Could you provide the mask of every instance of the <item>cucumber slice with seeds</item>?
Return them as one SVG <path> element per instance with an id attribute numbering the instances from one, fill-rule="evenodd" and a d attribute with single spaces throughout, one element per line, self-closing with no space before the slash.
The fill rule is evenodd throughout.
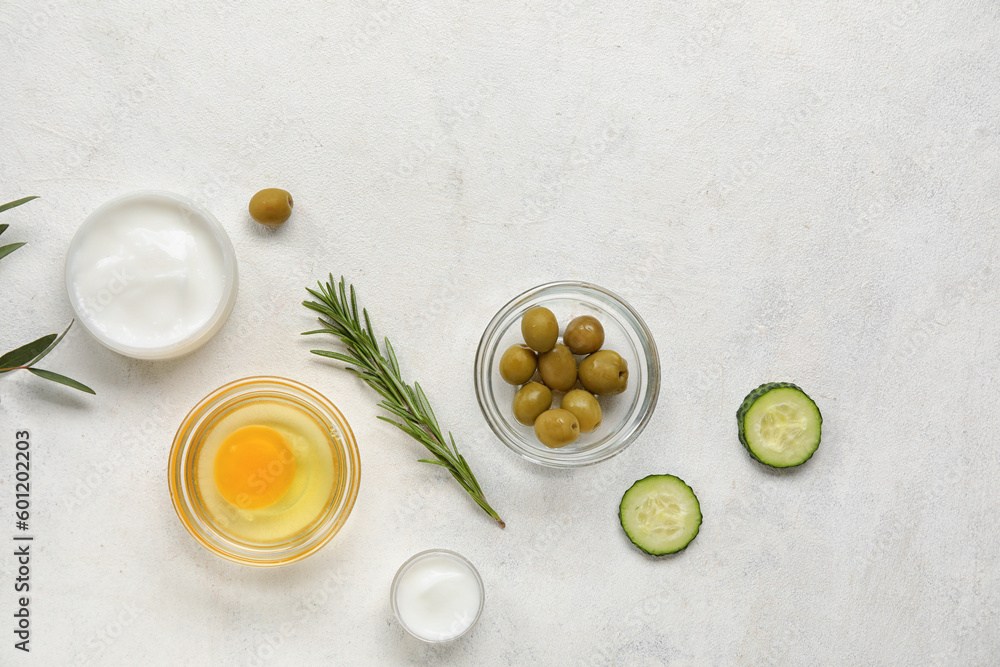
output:
<path id="1" fill-rule="evenodd" d="M 744 400 L 737 413 L 739 439 L 751 455 L 760 462 L 776 468 L 783 468 L 801 465 L 811 457 L 819 446 L 821 437 L 822 416 L 817 406 L 803 390 L 791 383 L 765 383 L 751 392 Z"/>
<path id="2" fill-rule="evenodd" d="M 692 489 L 684 481 L 673 475 L 651 475 L 634 483 L 626 492 L 621 501 L 619 511 L 620 522 L 625 533 L 636 546 L 652 555 L 664 555 L 682 550 L 698 535 L 702 521 L 700 505 Z"/>

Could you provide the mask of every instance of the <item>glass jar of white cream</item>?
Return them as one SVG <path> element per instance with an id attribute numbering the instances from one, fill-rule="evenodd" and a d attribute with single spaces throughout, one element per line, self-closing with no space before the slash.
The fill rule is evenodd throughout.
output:
<path id="1" fill-rule="evenodd" d="M 191 200 L 169 192 L 141 191 L 118 197 L 99 207 L 82 223 L 69 247 L 65 272 L 67 292 L 74 311 L 85 328 L 105 346 L 124 355 L 142 359 L 168 359 L 188 353 L 203 345 L 223 326 L 235 303 L 238 287 L 237 263 L 231 240 L 211 213 Z"/>
<path id="2" fill-rule="evenodd" d="M 439 643 L 454 640 L 468 632 L 476 623 L 482 611 L 485 599 L 483 582 L 476 568 L 460 554 L 447 550 L 429 550 L 414 555 L 400 567 L 392 583 L 390 596 L 394 613 L 405 630 L 416 638 L 429 643 Z"/>

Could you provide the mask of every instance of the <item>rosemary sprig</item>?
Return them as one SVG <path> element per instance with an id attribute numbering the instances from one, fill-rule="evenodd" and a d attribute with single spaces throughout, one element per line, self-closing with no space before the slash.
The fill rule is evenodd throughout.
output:
<path id="1" fill-rule="evenodd" d="M 336 284 L 331 273 L 326 284 L 318 283 L 319 290 L 306 289 L 318 301 L 303 301 L 304 306 L 320 314 L 319 320 L 323 328 L 302 333 L 306 335 L 321 333 L 331 334 L 339 338 L 347 348 L 347 354 L 322 350 L 310 350 L 314 354 L 348 363 L 348 370 L 352 371 L 383 397 L 380 406 L 392 414 L 395 418 L 379 415 L 378 418 L 393 424 L 426 447 L 435 458 L 418 461 L 443 466 L 469 494 L 477 504 L 503 528 L 505 524 L 494 509 L 489 505 L 479 484 L 465 459 L 459 452 L 450 431 L 446 442 L 427 398 L 419 383 L 409 386 L 402 379 L 396 357 L 388 338 L 384 339 L 385 357 L 375 336 L 366 308 L 360 311 L 365 324 L 361 323 L 355 290 L 351 284 L 349 298 L 344 277 Z"/>

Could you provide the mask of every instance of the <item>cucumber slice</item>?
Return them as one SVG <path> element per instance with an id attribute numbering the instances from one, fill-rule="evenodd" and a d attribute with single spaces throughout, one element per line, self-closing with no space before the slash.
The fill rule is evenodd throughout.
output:
<path id="1" fill-rule="evenodd" d="M 622 497 L 619 510 L 620 523 L 625 533 L 636 546 L 652 555 L 664 555 L 682 550 L 698 535 L 702 521 L 700 505 L 692 489 L 684 481 L 673 475 L 651 475 L 634 483 Z"/>
<path id="2" fill-rule="evenodd" d="M 762 463 L 777 468 L 783 468 L 801 465 L 810 458 L 819 446 L 821 437 L 822 416 L 817 406 L 805 392 L 793 383 L 765 383 L 748 394 L 737 412 L 739 439 L 753 457 Z"/>

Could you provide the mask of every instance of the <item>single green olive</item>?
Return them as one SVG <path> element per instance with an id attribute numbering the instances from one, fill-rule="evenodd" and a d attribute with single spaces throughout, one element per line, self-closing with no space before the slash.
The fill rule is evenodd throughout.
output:
<path id="1" fill-rule="evenodd" d="M 538 416 L 534 423 L 534 429 L 537 437 L 542 444 L 549 448 L 560 448 L 570 444 L 579 437 L 580 425 L 575 415 L 567 410 L 561 409 L 549 409 Z"/>
<path id="2" fill-rule="evenodd" d="M 601 348 L 605 339 L 604 329 L 600 322 L 593 316 L 586 315 L 574 318 L 567 327 L 563 335 L 563 341 L 574 354 L 585 355 L 595 352 Z"/>
<path id="3" fill-rule="evenodd" d="M 513 401 L 513 413 L 517 421 L 526 426 L 532 426 L 539 415 L 551 408 L 552 394 L 549 388 L 539 382 L 530 382 L 522 387 L 516 394 Z"/>
<path id="4" fill-rule="evenodd" d="M 292 197 L 287 191 L 276 188 L 267 188 L 256 193 L 251 199 L 249 205 L 249 213 L 254 220 L 262 224 L 270 226 L 277 226 L 283 224 L 291 215 L 293 203 Z"/>
<path id="5" fill-rule="evenodd" d="M 522 318 L 521 325 L 522 335 L 527 345 L 539 353 L 547 352 L 552 349 L 558 339 L 559 331 L 558 323 L 554 314 L 548 309 L 544 307 L 533 307 L 526 312 Z"/>
<path id="6" fill-rule="evenodd" d="M 528 346 L 521 344 L 517 344 L 509 347 L 502 356 L 499 363 L 499 371 L 502 378 L 510 384 L 519 385 L 528 382 L 536 370 L 537 360 L 535 353 Z"/>
<path id="7" fill-rule="evenodd" d="M 567 346 L 559 342 L 549 351 L 539 356 L 538 367 L 542 380 L 550 389 L 558 391 L 569 391 L 577 381 L 577 365 L 575 359 Z"/>
<path id="8" fill-rule="evenodd" d="M 586 390 L 575 389 L 565 394 L 562 399 L 560 407 L 574 414 L 578 418 L 581 433 L 590 433 L 600 426 L 602 419 L 602 412 L 600 404 L 595 396 Z"/>
<path id="9" fill-rule="evenodd" d="M 579 376 L 581 383 L 591 392 L 598 395 L 611 395 L 623 393 L 627 387 L 628 373 L 627 363 L 618 353 L 611 350 L 601 350 L 586 357 L 580 365 Z"/>

